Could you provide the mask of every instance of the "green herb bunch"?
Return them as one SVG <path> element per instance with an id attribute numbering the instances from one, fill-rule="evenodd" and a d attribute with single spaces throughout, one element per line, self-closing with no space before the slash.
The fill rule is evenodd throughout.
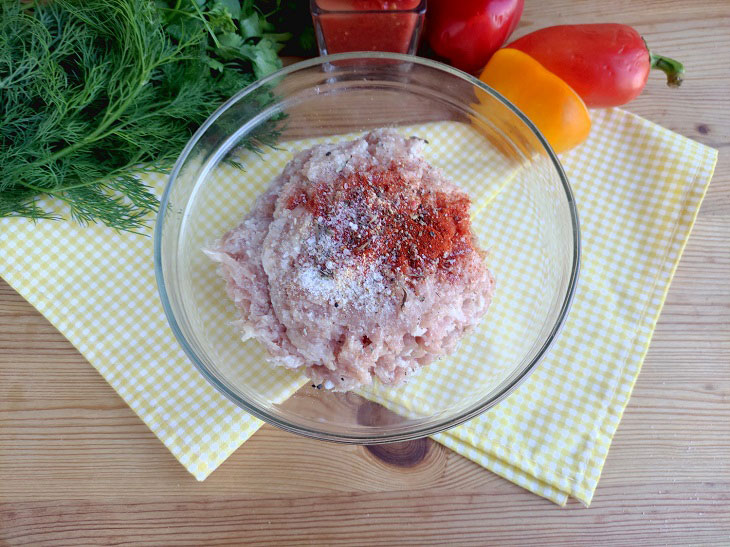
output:
<path id="1" fill-rule="evenodd" d="M 227 69 L 253 71 L 256 78 L 260 78 L 280 68 L 282 64 L 277 53 L 284 47 L 284 43 L 291 37 L 291 33 L 274 33 L 274 27 L 267 19 L 282 9 L 278 1 L 273 7 L 266 0 L 256 3 L 252 0 L 214 0 L 210 2 L 206 0 L 156 0 L 155 4 L 162 16 L 166 32 L 179 41 L 206 31 L 209 37 L 203 59 L 209 67 L 217 71 L 223 72 Z M 268 14 L 262 11 L 267 8 L 272 8 Z"/>
<path id="2" fill-rule="evenodd" d="M 144 171 L 168 169 L 197 127 L 226 99 L 256 79 L 280 67 L 276 51 L 286 36 L 271 34 L 265 18 L 250 1 L 206 0 L 153 1 L 149 0 L 51 0 L 30 6 L 14 0 L 0 0 L 0 216 L 24 216 L 34 218 L 58 218 L 58 213 L 43 206 L 39 198 L 45 194 L 59 199 L 68 206 L 72 218 L 81 223 L 100 222 L 117 229 L 135 231 L 145 224 L 146 216 L 158 206 L 157 199 L 137 176 Z"/>

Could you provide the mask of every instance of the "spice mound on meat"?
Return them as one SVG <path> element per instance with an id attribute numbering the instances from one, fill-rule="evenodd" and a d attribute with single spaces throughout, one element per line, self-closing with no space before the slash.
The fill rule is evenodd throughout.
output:
<path id="1" fill-rule="evenodd" d="M 304 367 L 314 386 L 344 391 L 370 384 L 375 378 L 384 384 L 399 384 L 442 355 L 453 349 L 462 335 L 485 315 L 496 285 L 470 230 L 469 197 L 423 159 L 424 140 L 415 137 L 407 138 L 383 128 L 348 143 L 318 145 L 295 156 L 256 203 L 241 224 L 224 235 L 207 254 L 218 263 L 229 294 L 241 316 L 237 323 L 245 340 L 253 337 L 265 345 L 273 363 L 290 368 Z"/>

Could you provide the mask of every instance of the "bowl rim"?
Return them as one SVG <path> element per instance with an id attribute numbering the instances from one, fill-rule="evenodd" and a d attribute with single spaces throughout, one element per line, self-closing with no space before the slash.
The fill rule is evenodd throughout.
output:
<path id="1" fill-rule="evenodd" d="M 577 286 L 581 260 L 581 237 L 577 206 L 572 188 L 559 160 L 546 139 L 530 119 L 505 97 L 473 76 L 443 63 L 412 55 L 382 52 L 349 52 L 316 57 L 291 64 L 251 84 L 235 94 L 214 111 L 192 136 L 177 159 L 163 191 L 154 229 L 154 267 L 159 296 L 168 322 L 175 337 L 185 353 L 204 378 L 230 401 L 256 418 L 289 432 L 316 439 L 349 444 L 379 444 L 411 440 L 435 434 L 457 426 L 492 408 L 507 397 L 531 375 L 553 344 L 562 329 L 573 302 Z M 243 97 L 277 79 L 297 71 L 332 62 L 357 59 L 374 59 L 399 61 L 421 65 L 456 76 L 489 94 L 510 109 L 535 135 L 544 148 L 560 179 L 567 201 L 571 218 L 573 241 L 573 256 L 566 294 L 552 329 L 530 363 L 496 395 L 454 417 L 429 425 L 398 432 L 368 435 L 333 433 L 290 423 L 269 413 L 233 392 L 222 382 L 200 361 L 181 330 L 170 303 L 162 268 L 162 229 L 171 191 L 183 164 L 194 147 L 212 124 L 229 108 Z"/>

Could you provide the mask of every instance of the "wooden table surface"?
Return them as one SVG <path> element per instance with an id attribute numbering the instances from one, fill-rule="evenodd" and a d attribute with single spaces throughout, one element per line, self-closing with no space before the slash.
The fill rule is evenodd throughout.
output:
<path id="1" fill-rule="evenodd" d="M 528 0 L 518 35 L 545 25 L 573 22 L 623 22 L 637 27 L 656 51 L 683 60 L 688 79 L 680 90 L 666 89 L 659 74 L 653 74 L 643 95 L 628 109 L 675 131 L 721 150 L 716 172 L 672 286 L 644 366 L 609 455 L 593 504 L 588 510 L 573 500 L 563 509 L 512 484 L 427 439 L 374 452 L 366 448 L 315 442 L 265 426 L 202 484 L 195 481 L 71 345 L 5 283 L 0 281 L 0 544 L 138 544 L 207 545 L 244 542 L 329 544 L 442 543 L 471 544 L 565 543 L 730 544 L 730 2 L 726 0 L 689 2 L 682 0 Z"/>

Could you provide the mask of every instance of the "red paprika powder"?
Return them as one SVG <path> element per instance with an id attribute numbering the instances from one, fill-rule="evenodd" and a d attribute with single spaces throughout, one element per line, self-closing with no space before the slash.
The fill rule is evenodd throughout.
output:
<path id="1" fill-rule="evenodd" d="M 418 278 L 434 271 L 449 272 L 463 254 L 472 250 L 469 213 L 470 199 L 464 194 L 447 194 L 441 191 L 431 191 L 423 187 L 413 188 L 397 165 L 391 164 L 387 170 L 371 170 L 353 173 L 339 178 L 332 184 L 315 184 L 308 193 L 291 196 L 287 204 L 290 210 L 302 205 L 309 211 L 319 224 L 318 229 L 324 230 L 341 243 L 344 252 L 369 264 L 383 264 L 408 277 Z"/>

